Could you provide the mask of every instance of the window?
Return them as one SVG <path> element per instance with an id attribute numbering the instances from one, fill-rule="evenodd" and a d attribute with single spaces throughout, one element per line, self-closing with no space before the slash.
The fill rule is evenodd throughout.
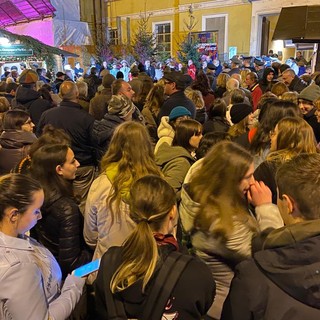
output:
<path id="1" fill-rule="evenodd" d="M 213 30 L 218 32 L 217 51 L 218 49 L 219 58 L 221 61 L 225 61 L 229 58 L 227 37 L 228 31 L 227 26 L 228 28 L 228 15 L 226 14 L 216 14 L 218 15 L 214 15 L 204 16 L 202 18 L 202 29 L 203 31 L 208 30 Z"/>
<path id="2" fill-rule="evenodd" d="M 155 29 L 154 27 L 156 38 L 156 43 L 158 47 L 158 51 L 161 52 L 165 52 L 169 54 L 170 56 L 171 52 L 171 23 L 169 22 L 165 22 L 167 23 L 163 23 L 155 24 Z"/>
<path id="3" fill-rule="evenodd" d="M 118 34 L 118 30 L 116 29 L 111 29 L 109 30 L 110 44 L 114 45 L 118 45 L 119 43 Z"/>

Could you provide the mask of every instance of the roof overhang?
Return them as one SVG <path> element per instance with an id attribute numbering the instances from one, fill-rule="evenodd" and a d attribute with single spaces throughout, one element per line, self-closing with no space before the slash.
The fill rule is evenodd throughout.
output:
<path id="1" fill-rule="evenodd" d="M 35 54 L 39 53 L 44 54 L 48 52 L 52 54 L 68 56 L 75 57 L 79 57 L 78 55 L 58 48 L 47 45 L 36 39 L 30 36 L 20 35 L 7 31 L 9 30 L 0 29 L 0 37 L 4 36 L 13 41 L 19 40 L 21 44 L 23 44 L 27 47 L 31 49 L 33 49 Z M 34 44 L 37 44 L 37 48 L 34 48 Z"/>
<path id="2" fill-rule="evenodd" d="M 56 9 L 52 5 L 49 0 L 0 0 L 0 27 L 4 27 L 20 23 L 24 23 L 29 22 L 35 20 L 40 20 L 48 17 L 52 17 Z"/>
<path id="3" fill-rule="evenodd" d="M 320 42 L 320 6 L 296 6 L 294 7 L 290 7 L 282 8 L 273 36 L 273 40 L 287 40 L 291 39 L 295 43 L 313 43 Z"/>

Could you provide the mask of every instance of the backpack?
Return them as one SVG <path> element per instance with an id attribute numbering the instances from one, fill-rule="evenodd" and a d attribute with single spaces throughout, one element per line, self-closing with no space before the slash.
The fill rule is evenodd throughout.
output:
<path id="1" fill-rule="evenodd" d="M 193 259 L 192 256 L 184 255 L 175 251 L 169 254 L 163 263 L 157 275 L 154 283 L 150 291 L 150 295 L 145 300 L 143 313 L 139 320 L 160 320 L 164 311 L 166 305 L 174 287 L 188 264 Z M 126 315 L 123 303 L 117 299 L 114 299 L 114 295 L 109 292 L 106 296 L 106 303 L 109 316 L 108 319 L 121 320 L 126 320 L 128 319 Z M 114 264 L 117 255 L 117 251 L 112 251 L 110 255 L 110 264 Z"/>

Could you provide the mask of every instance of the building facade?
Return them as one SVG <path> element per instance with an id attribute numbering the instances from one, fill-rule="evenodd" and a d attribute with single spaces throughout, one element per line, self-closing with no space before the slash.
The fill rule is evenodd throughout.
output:
<path id="1" fill-rule="evenodd" d="M 295 54 L 295 48 L 286 48 L 283 41 L 272 41 L 272 36 L 282 7 L 309 5 L 318 5 L 317 0 L 284 0 L 280 2 L 276 0 L 217 0 L 211 1 L 191 0 L 163 0 L 159 1 L 149 0 L 134 1 L 130 0 L 81 0 L 81 19 L 88 22 L 92 30 L 92 34 L 98 37 L 106 37 L 112 43 L 121 45 L 130 44 L 137 29 L 139 19 L 143 16 L 148 17 L 148 25 L 149 31 L 154 33 L 160 49 L 175 57 L 180 43 L 189 32 L 188 25 L 193 24 L 192 33 L 214 32 L 217 50 L 221 60 L 225 60 L 234 53 L 241 55 L 266 55 L 271 48 L 275 53 L 279 53 L 284 60 Z M 192 6 L 192 21 L 190 21 L 190 6 Z"/>

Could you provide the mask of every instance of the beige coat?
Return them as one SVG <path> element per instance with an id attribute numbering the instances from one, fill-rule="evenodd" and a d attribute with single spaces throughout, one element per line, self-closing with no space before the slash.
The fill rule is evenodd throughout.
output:
<path id="1" fill-rule="evenodd" d="M 107 198 L 112 189 L 112 185 L 106 174 L 104 173 L 94 180 L 89 192 L 86 204 L 84 220 L 84 238 L 86 242 L 91 248 L 95 250 L 94 253 L 93 260 L 99 258 L 112 246 L 121 246 L 124 241 L 134 228 L 135 224 L 129 216 L 129 207 L 127 203 L 122 202 L 120 208 L 120 212 L 119 216 L 115 217 L 114 223 L 112 224 L 110 209 L 107 205 Z M 90 283 L 94 280 L 96 275 L 92 275 L 89 280 Z"/>

